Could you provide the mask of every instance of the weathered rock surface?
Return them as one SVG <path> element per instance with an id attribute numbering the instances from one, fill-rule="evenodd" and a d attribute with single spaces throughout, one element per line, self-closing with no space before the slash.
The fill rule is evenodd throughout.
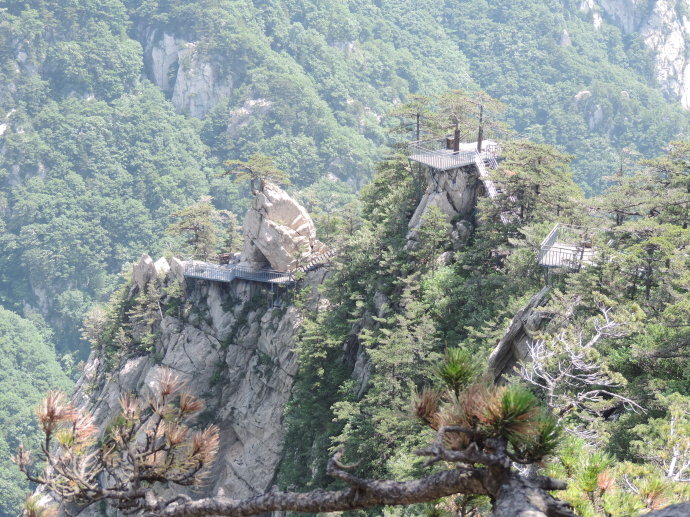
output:
<path id="1" fill-rule="evenodd" d="M 171 368 L 187 381 L 190 390 L 206 402 L 208 413 L 200 418 L 219 425 L 221 432 L 220 450 L 209 483 L 194 492 L 195 497 L 224 493 L 233 497 L 246 498 L 269 489 L 281 457 L 284 428 L 282 424 L 284 405 L 289 400 L 298 359 L 293 351 L 293 338 L 301 322 L 299 312 L 289 305 L 277 310 L 268 302 L 256 304 L 261 297 L 257 290 L 264 289 L 260 284 L 238 281 L 228 284 L 200 281 L 188 286 L 183 308 L 175 315 L 166 314 L 164 297 L 160 335 L 151 354 L 125 358 L 119 366 L 108 368 L 103 357 L 97 353 L 92 354 L 78 383 L 74 397 L 74 403 L 93 412 L 98 426 L 102 429 L 118 410 L 118 398 L 125 393 L 145 393 L 162 367 Z M 322 283 L 326 272 L 322 270 L 309 272 L 304 284 L 313 287 L 308 303 L 311 310 L 315 310 L 322 301 L 316 287 Z M 174 266 L 166 278 L 168 282 L 175 279 Z M 148 272 L 150 257 L 146 256 L 142 260 Z"/>
<path id="2" fill-rule="evenodd" d="M 512 373 L 514 366 L 528 357 L 528 344 L 534 333 L 538 331 L 546 316 L 539 308 L 546 300 L 549 288 L 545 287 L 534 296 L 525 307 L 516 313 L 504 335 L 492 352 L 488 360 L 488 369 L 497 382 L 502 376 Z"/>
<path id="3" fill-rule="evenodd" d="M 190 42 L 167 33 L 159 29 L 151 27 L 143 31 L 142 40 L 146 73 L 154 83 L 171 96 L 171 101 L 178 112 L 188 114 L 195 117 L 202 117 L 212 109 L 220 100 L 229 96 L 234 85 L 230 75 L 223 75 L 211 62 L 210 56 L 200 50 L 196 42 Z"/>
<path id="4" fill-rule="evenodd" d="M 446 215 L 449 222 L 456 217 L 470 217 L 475 207 L 480 183 L 473 166 L 441 172 L 434 172 L 433 177 L 427 172 L 427 188 L 420 201 L 408 225 L 407 241 L 416 241 L 418 232 L 422 225 L 426 215 L 432 207 L 437 206 L 442 213 Z M 459 237 L 463 231 L 457 228 Z M 449 233 L 453 229 L 449 226 Z"/>
<path id="5" fill-rule="evenodd" d="M 156 271 L 154 263 L 150 256 L 145 254 L 141 257 L 139 262 L 133 265 L 132 274 L 134 282 L 139 289 L 143 290 L 147 283 L 156 276 Z"/>
<path id="6" fill-rule="evenodd" d="M 650 513 L 644 515 L 644 517 L 686 517 L 690 515 L 690 502 L 683 503 L 672 505 L 660 510 L 654 511 Z"/>
<path id="7" fill-rule="evenodd" d="M 684 108 L 690 109 L 690 0 L 656 0 L 650 3 L 646 0 L 584 0 L 580 6 L 580 10 L 591 15 L 593 22 L 597 28 L 601 23 L 602 16 L 627 34 L 639 33 L 647 46 L 655 55 L 655 76 L 664 93 L 670 97 L 678 99 Z"/>
<path id="8" fill-rule="evenodd" d="M 141 257 L 139 262 L 133 265 L 132 275 L 135 283 L 139 290 L 143 290 L 147 283 L 159 275 L 166 276 L 170 270 L 170 266 L 165 258 L 162 257 L 154 263 L 150 256 L 145 254 Z"/>
<path id="9" fill-rule="evenodd" d="M 316 239 L 316 231 L 313 221 L 305 209 L 284 191 L 270 182 L 264 182 L 262 190 L 257 193 L 247 214 L 243 225 L 244 247 L 241 259 L 241 265 L 254 268 L 268 267 L 280 271 L 287 271 L 304 262 L 310 257 L 326 252 L 326 247 Z"/>

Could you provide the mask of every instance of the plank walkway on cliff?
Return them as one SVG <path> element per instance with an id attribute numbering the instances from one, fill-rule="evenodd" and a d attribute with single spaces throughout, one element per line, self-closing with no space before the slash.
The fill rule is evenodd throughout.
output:
<path id="1" fill-rule="evenodd" d="M 292 270 L 284 272 L 268 269 L 256 269 L 234 264 L 217 264 L 200 261 L 185 261 L 184 266 L 184 276 L 188 278 L 194 278 L 226 283 L 230 283 L 237 279 L 280 285 L 288 285 L 295 282 L 295 273 L 300 272 L 307 273 L 325 264 L 335 255 L 335 248 L 311 257 L 305 264 Z"/>

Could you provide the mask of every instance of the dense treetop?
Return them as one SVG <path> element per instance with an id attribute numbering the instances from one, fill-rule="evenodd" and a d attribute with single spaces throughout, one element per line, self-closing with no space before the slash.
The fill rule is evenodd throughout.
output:
<path id="1" fill-rule="evenodd" d="M 34 409 L 45 393 L 51 389 L 70 389 L 71 384 L 57 360 L 50 339 L 50 331 L 44 327 L 37 326 L 33 322 L 7 310 L 0 308 L 0 488 L 0 513 L 4 515 L 16 515 L 16 510 L 23 501 L 29 486 L 17 472 L 9 460 L 21 443 L 34 447 L 39 445 L 39 436 Z"/>

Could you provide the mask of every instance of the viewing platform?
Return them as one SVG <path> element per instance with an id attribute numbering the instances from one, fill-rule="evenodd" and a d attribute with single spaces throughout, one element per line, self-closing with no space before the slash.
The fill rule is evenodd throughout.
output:
<path id="1" fill-rule="evenodd" d="M 236 279 L 240 279 L 272 284 L 288 284 L 294 282 L 293 274 L 289 272 L 281 272 L 268 269 L 253 269 L 239 266 L 235 264 L 224 264 L 222 265 L 197 261 L 189 261 L 184 263 L 184 277 L 202 279 L 220 282 L 231 283 Z"/>
<path id="2" fill-rule="evenodd" d="M 290 271 L 283 272 L 270 269 L 256 269 L 234 264 L 218 264 L 200 261 L 184 261 L 184 277 L 193 278 L 226 283 L 230 283 L 238 279 L 276 285 L 290 285 L 295 283 L 295 273 L 300 272 L 305 273 L 324 265 L 335 255 L 337 250 L 333 249 L 312 257 L 303 265 Z"/>
<path id="3" fill-rule="evenodd" d="M 595 236 L 602 230 L 559 224 L 554 227 L 541 244 L 538 256 L 538 264 L 546 269 L 561 268 L 576 271 L 592 263 L 595 255 Z"/>
<path id="4" fill-rule="evenodd" d="M 501 152 L 501 146 L 494 140 L 488 139 L 483 141 L 481 153 L 477 150 L 478 142 L 463 142 L 459 143 L 457 152 L 454 148 L 453 138 L 446 137 L 415 141 L 408 143 L 408 156 L 409 160 L 422 164 L 433 170 L 441 172 L 452 170 L 469 165 L 474 165 L 485 188 L 486 194 L 490 199 L 495 200 L 501 193 L 500 188 L 492 179 L 487 168 L 498 169 L 498 159 Z M 507 225 L 514 217 L 509 213 L 500 213 L 500 220 Z"/>
<path id="5" fill-rule="evenodd" d="M 481 153 L 477 151 L 477 143 L 459 143 L 459 151 L 454 151 L 452 139 L 444 138 L 425 139 L 408 143 L 408 158 L 411 160 L 439 171 L 451 170 L 476 163 L 477 159 L 489 164 L 492 169 L 497 167 L 496 161 L 500 151 L 500 145 L 491 140 L 484 141 Z"/>

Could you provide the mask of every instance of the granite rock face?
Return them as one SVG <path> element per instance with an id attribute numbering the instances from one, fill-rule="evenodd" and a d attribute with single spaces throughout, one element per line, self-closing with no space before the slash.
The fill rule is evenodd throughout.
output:
<path id="1" fill-rule="evenodd" d="M 232 74 L 220 74 L 218 67 L 214 67 L 210 56 L 200 50 L 198 44 L 172 35 L 153 27 L 144 30 L 141 36 L 144 53 L 145 69 L 148 76 L 156 85 L 169 95 L 177 111 L 196 117 L 202 117 L 212 109 L 218 102 L 231 94 L 233 87 Z"/>
<path id="2" fill-rule="evenodd" d="M 206 401 L 207 411 L 202 418 L 219 426 L 221 437 L 219 453 L 208 484 L 188 494 L 196 497 L 223 494 L 244 498 L 266 491 L 272 483 L 281 457 L 285 430 L 283 424 L 284 405 L 289 400 L 294 377 L 297 370 L 297 357 L 293 350 L 293 339 L 301 323 L 300 313 L 287 303 L 277 310 L 269 301 L 258 303 L 266 289 L 260 284 L 238 280 L 230 284 L 202 281 L 190 282 L 178 311 L 166 311 L 167 299 L 161 294 L 162 317 L 153 353 L 122 358 L 119 365 L 108 365 L 102 353 L 93 352 L 76 387 L 74 403 L 94 413 L 97 426 L 103 429 L 118 412 L 120 396 L 126 393 L 145 394 L 163 367 L 170 368 L 187 381 L 190 392 Z M 322 301 L 317 289 L 327 273 L 323 269 L 306 274 L 305 286 L 313 288 L 307 306 L 314 311 Z M 174 266 L 156 280 L 164 286 L 176 280 L 177 259 L 171 259 Z M 152 273 L 150 257 L 144 256 L 142 273 Z"/>
<path id="3" fill-rule="evenodd" d="M 316 231 L 313 221 L 305 209 L 278 186 L 266 181 L 262 189 L 258 191 L 246 215 L 243 227 L 244 247 L 241 259 L 241 265 L 253 268 L 269 267 L 278 271 L 289 271 L 313 255 L 318 255 L 326 251 L 326 247 L 316 239 Z"/>
<path id="4" fill-rule="evenodd" d="M 646 0 L 584 0 L 580 5 L 580 11 L 592 17 L 592 21 L 597 29 L 601 24 L 603 18 L 619 28 L 627 35 L 638 33 L 642 38 L 646 46 L 653 52 L 655 77 L 663 92 L 670 98 L 678 99 L 685 109 L 690 109 L 690 0 L 654 0 L 650 3 Z"/>
<path id="5" fill-rule="evenodd" d="M 135 285 L 142 291 L 148 283 L 159 275 L 165 276 L 170 271 L 170 267 L 166 259 L 162 257 L 154 263 L 152 259 L 149 255 L 145 254 L 141 257 L 139 262 L 133 265 L 132 274 Z"/>
<path id="6" fill-rule="evenodd" d="M 408 224 L 408 232 L 407 236 L 408 242 L 415 242 L 426 215 L 432 207 L 436 206 L 447 217 L 449 224 L 449 234 L 454 230 L 450 225 L 450 221 L 457 217 L 469 217 L 474 210 L 481 183 L 478 178 L 473 165 L 463 168 L 440 172 L 431 173 L 427 170 L 427 188 Z M 457 228 L 458 236 L 463 232 Z"/>

